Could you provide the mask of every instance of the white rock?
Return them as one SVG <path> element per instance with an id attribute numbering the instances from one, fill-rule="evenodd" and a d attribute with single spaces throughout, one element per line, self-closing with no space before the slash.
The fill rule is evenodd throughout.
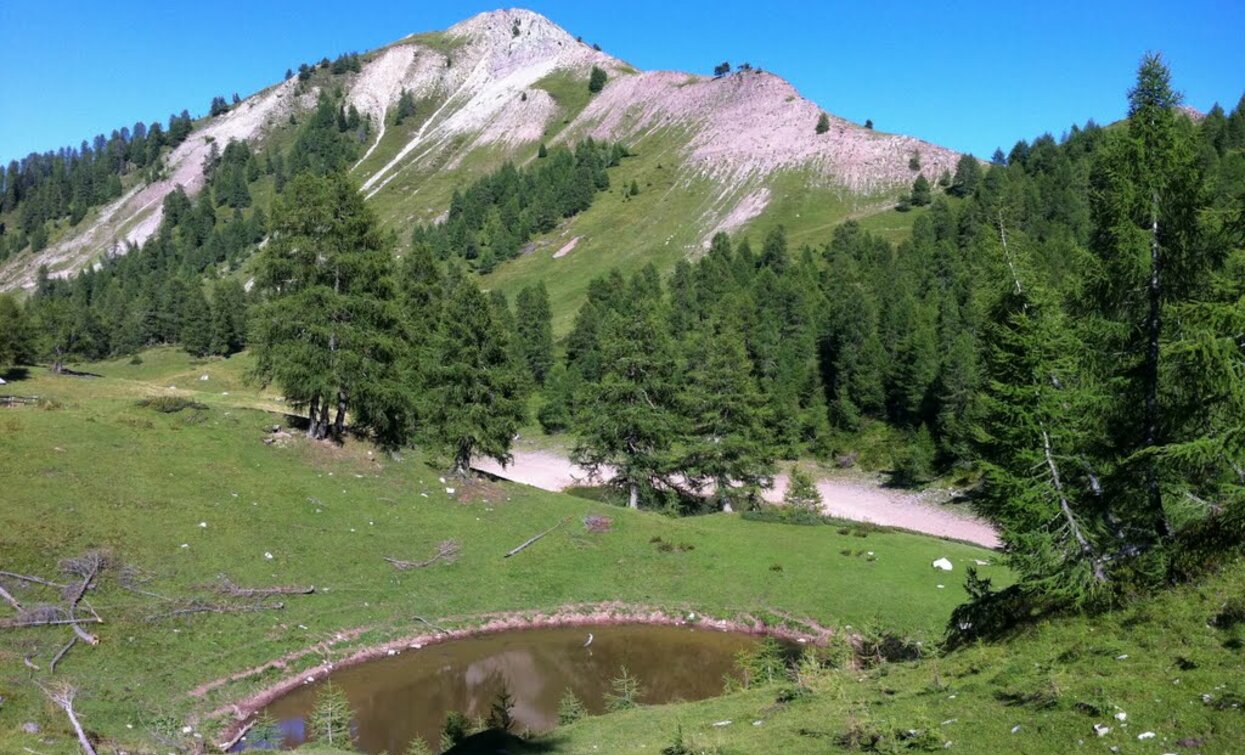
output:
<path id="1" fill-rule="evenodd" d="M 1095 724 L 1093 728 L 1094 732 L 1097 736 L 1102 737 L 1109 733 L 1112 729 L 1110 727 L 1100 724 Z"/>
<path id="2" fill-rule="evenodd" d="M 1129 658 L 1129 654 L 1122 654 L 1118 656 L 1115 659 L 1120 661 L 1125 660 Z"/>
<path id="3" fill-rule="evenodd" d="M 951 561 L 945 557 L 942 557 L 932 562 L 932 566 L 933 568 L 945 571 L 953 571 L 953 565 Z"/>
<path id="4" fill-rule="evenodd" d="M 448 486 L 445 490 L 447 494 L 452 495 L 455 493 L 455 488 L 449 487 Z"/>
<path id="5" fill-rule="evenodd" d="M 939 589 L 945 589 L 945 585 L 941 584 L 937 584 L 936 587 Z"/>
<path id="6" fill-rule="evenodd" d="M 199 380 L 202 381 L 207 381 L 209 380 L 209 376 L 208 374 L 204 374 L 200 376 Z"/>
<path id="7" fill-rule="evenodd" d="M 733 722 L 729 720 L 722 721 L 714 722 L 713 726 L 718 727 L 724 727 L 729 725 Z"/>
<path id="8" fill-rule="evenodd" d="M 193 732 L 193 727 L 189 726 L 184 726 L 182 729 L 182 733 L 185 734 L 189 734 Z"/>
<path id="9" fill-rule="evenodd" d="M 991 565 L 989 561 L 978 559 L 974 559 L 975 564 L 979 566 L 986 566 Z"/>
<path id="10" fill-rule="evenodd" d="M 271 560 L 275 557 L 272 556 L 274 555 L 269 552 L 265 552 L 263 557 L 267 560 Z"/>
<path id="11" fill-rule="evenodd" d="M 1021 729 L 1021 725 L 1017 725 L 1013 726 L 1010 733 L 1014 734 L 1018 733 Z"/>
<path id="12" fill-rule="evenodd" d="M 1115 714 L 1115 719 L 1122 722 L 1127 720 L 1127 713 L 1122 711 Z"/>
<path id="13" fill-rule="evenodd" d="M 200 528 L 205 528 L 208 526 L 206 522 L 207 521 L 202 521 L 198 524 Z"/>
<path id="14" fill-rule="evenodd" d="M 1138 735 L 1137 738 L 1139 740 L 1146 740 L 1154 738 L 1157 735 L 1151 731 L 1147 731 Z"/>

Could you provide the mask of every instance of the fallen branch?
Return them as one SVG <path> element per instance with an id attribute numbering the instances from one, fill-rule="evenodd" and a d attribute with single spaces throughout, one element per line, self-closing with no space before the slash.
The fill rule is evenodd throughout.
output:
<path id="1" fill-rule="evenodd" d="M 407 570 L 415 568 L 425 568 L 440 560 L 455 561 L 462 547 L 456 540 L 446 540 L 438 544 L 437 553 L 425 561 L 408 561 L 387 557 L 383 559 L 399 570 Z"/>
<path id="2" fill-rule="evenodd" d="M 0 586 L 0 597 L 10 604 L 12 607 L 20 613 L 22 610 L 21 604 L 2 586 Z"/>
<path id="3" fill-rule="evenodd" d="M 93 550 L 80 559 L 70 559 L 66 561 L 66 570 L 76 574 L 85 572 L 82 582 L 71 596 L 68 611 L 72 628 L 77 636 L 93 646 L 99 643 L 98 637 L 86 632 L 79 626 L 77 618 L 74 613 L 76 608 L 105 561 L 105 557 Z M 95 613 L 94 618 L 99 623 L 103 623 Z M 65 651 L 71 646 L 66 646 Z"/>
<path id="4" fill-rule="evenodd" d="M 236 597 L 259 597 L 273 595 L 313 594 L 315 590 L 314 586 L 301 587 L 297 586 L 278 586 L 266 588 L 247 588 L 236 585 L 225 575 L 221 573 L 220 578 L 222 584 L 217 590 L 224 594 Z"/>
<path id="5" fill-rule="evenodd" d="M 39 666 L 32 662 L 31 658 L 32 657 L 28 655 L 23 657 L 24 665 L 29 668 L 36 671 L 42 670 Z"/>
<path id="6" fill-rule="evenodd" d="M 449 630 L 448 630 L 441 626 L 429 621 L 423 617 L 417 616 L 413 616 L 413 618 L 425 624 L 430 627 L 439 632 L 448 634 Z"/>
<path id="7" fill-rule="evenodd" d="M 47 626 L 56 626 L 75 625 L 79 623 L 103 623 L 102 619 L 94 617 L 89 618 L 73 619 L 43 619 L 23 621 L 24 620 L 11 620 L 0 622 L 0 628 L 23 628 Z"/>
<path id="8" fill-rule="evenodd" d="M 515 548 L 506 553 L 504 558 L 510 558 L 554 531 L 570 520 L 574 516 L 568 516 L 557 523 L 548 529 L 530 538 Z"/>
<path id="9" fill-rule="evenodd" d="M 48 698 L 65 712 L 78 737 L 80 745 L 86 755 L 97 755 L 95 750 L 82 727 L 73 708 L 73 701 L 77 690 L 69 685 L 62 685 L 55 689 L 50 689 L 38 684 Z"/>
<path id="10" fill-rule="evenodd" d="M 284 608 L 284 603 L 266 604 L 262 603 L 243 605 L 209 604 L 196 601 L 188 606 L 163 613 L 146 616 L 146 621 L 155 621 L 179 616 L 203 613 L 216 613 L 220 614 L 256 612 L 270 610 L 280 610 Z"/>
<path id="11" fill-rule="evenodd" d="M 68 586 L 64 584 L 54 582 L 38 577 L 26 575 L 0 570 L 0 577 L 7 577 L 36 584 L 42 585 L 58 589 L 66 589 Z"/>
<path id="12" fill-rule="evenodd" d="M 49 672 L 54 674 L 56 666 L 59 662 L 76 643 L 78 638 L 76 637 L 71 637 L 70 641 L 54 656 L 49 665 Z"/>

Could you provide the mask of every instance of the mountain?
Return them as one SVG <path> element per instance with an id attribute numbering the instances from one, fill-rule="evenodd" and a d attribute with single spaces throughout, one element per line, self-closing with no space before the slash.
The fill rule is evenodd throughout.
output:
<path id="1" fill-rule="evenodd" d="M 749 231 L 782 222 L 797 242 L 825 236 L 836 221 L 885 213 L 916 175 L 914 155 L 929 181 L 955 168 L 958 153 L 907 136 L 884 134 L 830 115 L 825 133 L 815 128 L 822 111 L 779 76 L 751 68 L 715 78 L 671 71 L 643 72 L 584 43 L 540 14 L 514 9 L 485 12 L 441 32 L 415 34 L 362 56 L 357 71 L 338 76 L 293 77 L 246 98 L 221 115 L 197 120 L 191 136 L 168 154 L 160 179 L 135 185 L 72 228 L 60 227 L 42 252 L 15 255 L 0 268 L 0 289 L 31 288 L 42 264 L 55 276 L 67 276 L 102 257 L 148 240 L 159 228 L 163 199 L 180 184 L 192 196 L 204 186 L 203 162 L 231 140 L 246 140 L 258 151 L 291 138 L 292 124 L 314 110 L 321 89 L 341 87 L 347 104 L 372 123 L 351 172 L 384 223 L 404 236 L 411 223 L 443 217 L 453 191 L 507 161 L 526 163 L 543 143 L 572 145 L 587 137 L 625 143 L 636 156 L 616 171 L 615 189 L 586 212 L 533 244 L 530 253 L 495 273 L 501 288 L 537 278 L 549 280 L 555 299 L 575 299 L 593 273 L 610 266 L 637 267 L 652 260 L 662 268 L 702 248 L 715 231 Z M 416 102 L 415 115 L 395 126 L 393 114 L 405 91 Z M 609 74 L 603 90 L 591 95 L 586 84 L 594 65 Z M 640 191 L 634 198 L 620 190 L 633 182 Z"/>

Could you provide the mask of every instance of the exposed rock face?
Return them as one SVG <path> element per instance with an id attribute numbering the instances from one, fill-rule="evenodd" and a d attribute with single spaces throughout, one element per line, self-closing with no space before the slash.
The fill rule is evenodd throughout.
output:
<path id="1" fill-rule="evenodd" d="M 801 97 L 791 84 L 773 74 L 744 71 L 717 79 L 674 72 L 641 72 L 582 43 L 542 15 L 523 10 L 504 10 L 479 14 L 439 34 L 411 36 L 368 56 L 360 72 L 343 78 L 347 101 L 372 120 L 374 139 L 353 170 L 369 199 L 384 191 L 404 171 L 453 170 L 470 154 L 485 147 L 505 155 L 538 142 L 559 119 L 567 119 L 556 140 L 570 142 L 589 136 L 636 145 L 652 134 L 674 133 L 684 142 L 676 168 L 689 178 L 708 178 L 723 185 L 721 195 L 704 217 L 694 219 L 707 230 L 734 231 L 764 211 L 772 195 L 765 182 L 782 171 L 797 171 L 812 185 L 872 194 L 911 184 L 916 174 L 907 167 L 913 154 L 920 153 L 921 170 L 931 182 L 945 170 L 954 170 L 957 153 L 910 137 L 877 133 L 832 116 L 828 133 L 814 133 L 821 107 Z M 101 210 L 99 217 L 37 255 L 21 255 L 0 268 L 0 290 L 33 286 L 39 265 L 47 265 L 53 275 L 67 276 L 109 253 L 123 253 L 127 245 L 143 243 L 159 229 L 163 199 L 179 185 L 192 195 L 203 187 L 202 166 L 214 142 L 222 151 L 230 139 L 258 141 L 290 116 L 313 108 L 319 93 L 314 87 L 299 96 L 295 79 L 262 91 L 199 128 L 167 158 L 167 178 L 133 190 Z M 609 83 L 578 114 L 566 113 L 539 81 L 562 71 L 585 80 L 593 65 L 609 71 Z M 400 147 L 388 142 L 386 162 L 368 160 L 385 138 L 387 116 L 404 90 L 433 110 Z"/>

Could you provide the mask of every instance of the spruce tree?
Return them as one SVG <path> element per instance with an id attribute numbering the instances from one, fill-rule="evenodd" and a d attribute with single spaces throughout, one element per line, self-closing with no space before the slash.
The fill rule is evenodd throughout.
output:
<path id="1" fill-rule="evenodd" d="M 589 92 L 593 94 L 600 92 L 604 87 L 607 81 L 607 75 L 605 71 L 599 67 L 594 65 L 591 70 L 588 85 Z"/>
<path id="2" fill-rule="evenodd" d="M 0 371 L 7 367 L 22 363 L 31 358 L 31 333 L 25 310 L 9 294 L 0 295 Z"/>
<path id="3" fill-rule="evenodd" d="M 329 682 L 322 687 L 317 696 L 316 703 L 307 722 L 308 732 L 315 741 L 325 746 L 343 749 L 352 747 L 353 741 L 351 730 L 351 722 L 352 712 L 347 698 L 341 689 Z"/>
<path id="4" fill-rule="evenodd" d="M 823 503 L 822 497 L 812 477 L 799 466 L 793 466 L 790 472 L 788 486 L 783 495 L 783 503 L 787 508 L 789 513 L 794 516 L 820 516 Z"/>
<path id="5" fill-rule="evenodd" d="M 516 359 L 509 334 L 488 299 L 469 278 L 461 275 L 453 283 L 442 312 L 434 346 L 434 362 L 427 367 L 427 409 L 421 412 L 432 440 L 450 453 L 453 459 L 452 473 L 463 478 L 469 476 L 472 458 L 481 454 L 504 464 L 509 462 L 512 439 L 526 418 L 524 366 Z"/>
<path id="6" fill-rule="evenodd" d="M 830 128 L 830 122 L 828 116 L 825 112 L 822 112 L 817 120 L 815 128 L 815 133 L 819 135 L 827 133 Z"/>
<path id="7" fill-rule="evenodd" d="M 243 349 L 247 341 L 247 299 L 245 291 L 240 283 L 232 279 L 225 279 L 218 283 L 213 293 L 212 306 L 212 332 L 210 349 L 211 353 L 222 356 L 229 356 Z"/>

